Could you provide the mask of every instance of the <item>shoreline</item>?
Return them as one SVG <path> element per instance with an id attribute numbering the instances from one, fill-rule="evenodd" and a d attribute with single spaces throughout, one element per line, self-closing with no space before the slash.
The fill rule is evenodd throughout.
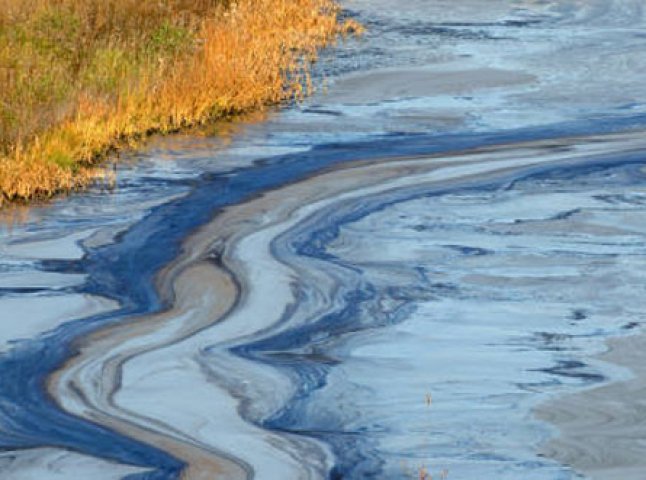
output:
<path id="1" fill-rule="evenodd" d="M 341 19 L 340 6 L 331 0 L 263 0 L 259 3 L 242 1 L 230 9 L 227 2 L 204 2 L 191 8 L 178 1 L 155 6 L 119 5 L 120 0 L 112 0 L 111 11 L 86 0 L 75 0 L 59 6 L 42 3 L 31 7 L 22 0 L 6 0 L 8 12 L 0 12 L 0 74 L 0 92 L 0 205 L 43 199 L 83 188 L 101 179 L 109 184 L 113 179 L 104 162 L 124 148 L 137 146 L 151 135 L 179 132 L 302 98 L 312 90 L 310 69 L 320 50 L 342 38 L 362 31 L 362 27 L 351 19 Z"/>

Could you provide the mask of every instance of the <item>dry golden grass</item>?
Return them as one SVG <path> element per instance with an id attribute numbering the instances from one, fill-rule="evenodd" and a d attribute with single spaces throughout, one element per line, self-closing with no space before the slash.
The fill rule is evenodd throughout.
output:
<path id="1" fill-rule="evenodd" d="M 309 63 L 316 58 L 317 49 L 360 27 L 352 22 L 339 23 L 338 8 L 332 0 L 164 0 L 151 2 L 135 0 L 0 0 L 0 203 L 46 197 L 86 185 L 102 172 L 93 166 L 111 150 L 131 144 L 153 132 L 167 133 L 302 96 L 309 88 Z"/>

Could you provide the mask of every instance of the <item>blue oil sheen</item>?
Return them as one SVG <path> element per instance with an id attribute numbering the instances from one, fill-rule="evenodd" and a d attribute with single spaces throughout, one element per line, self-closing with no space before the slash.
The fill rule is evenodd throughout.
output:
<path id="1" fill-rule="evenodd" d="M 56 446 L 123 463 L 154 468 L 152 472 L 134 475 L 131 479 L 156 480 L 177 478 L 182 463 L 165 453 L 94 424 L 63 412 L 55 406 L 44 390 L 45 379 L 75 353 L 75 340 L 114 322 L 124 322 L 136 315 L 167 309 L 157 296 L 153 284 L 154 275 L 178 254 L 182 240 L 193 231 L 210 220 L 224 207 L 238 203 L 261 193 L 350 161 L 413 155 L 427 155 L 514 142 L 556 138 L 583 134 L 604 133 L 634 128 L 646 125 L 646 116 L 635 116 L 586 122 L 576 122 L 544 128 L 482 134 L 430 135 L 391 135 L 369 142 L 318 145 L 307 152 L 276 157 L 257 162 L 253 167 L 217 174 L 206 174 L 191 183 L 191 192 L 184 197 L 153 209 L 150 214 L 117 238 L 115 243 L 88 250 L 81 261 L 43 261 L 42 270 L 65 273 L 87 273 L 88 279 L 84 285 L 73 289 L 80 293 L 96 294 L 118 301 L 122 306 L 118 311 L 67 323 L 46 337 L 24 341 L 0 358 L 0 448 L 7 449 Z M 370 293 L 366 285 L 348 293 L 346 311 L 336 313 L 334 318 L 322 319 L 321 325 L 342 325 L 351 321 L 354 311 Z M 325 368 L 321 371 L 320 382 L 324 381 Z"/>
<path id="2" fill-rule="evenodd" d="M 317 418 L 317 405 L 312 395 L 326 388 L 329 374 L 344 360 L 334 355 L 339 343 L 347 342 L 347 338 L 406 321 L 414 311 L 415 306 L 424 295 L 459 296 L 459 285 L 431 283 L 421 274 L 417 285 L 404 288 L 390 287 L 383 292 L 362 277 L 360 267 L 339 258 L 329 251 L 330 244 L 337 240 L 343 227 L 357 222 L 377 212 L 387 210 L 395 205 L 425 197 L 439 197 L 449 194 L 470 194 L 511 190 L 520 185 L 538 185 L 550 181 L 586 189 L 588 178 L 592 178 L 590 188 L 600 184 L 599 177 L 609 178 L 604 186 L 626 187 L 646 185 L 646 177 L 642 168 L 646 165 L 646 152 L 632 155 L 612 156 L 576 164 L 519 169 L 510 175 L 499 177 L 494 181 L 464 183 L 450 188 L 410 189 L 389 198 L 380 195 L 372 199 L 362 199 L 360 207 L 330 211 L 284 235 L 294 255 L 308 257 L 337 265 L 345 269 L 340 306 L 334 311 L 310 323 L 299 325 L 234 348 L 234 352 L 246 358 L 271 365 L 292 377 L 299 388 L 283 409 L 259 423 L 261 427 L 275 431 L 316 438 L 332 446 L 337 462 L 329 477 L 334 479 L 365 478 L 394 478 L 392 472 L 384 473 L 385 454 L 378 449 L 375 438 L 388 433 L 388 426 L 375 424 L 348 430 L 348 418 L 330 412 L 342 412 L 343 408 L 326 405 L 324 417 Z M 474 452 L 468 460 L 493 465 L 499 478 L 515 478 L 523 472 L 532 472 L 532 478 L 565 479 L 573 478 L 577 475 L 566 469 L 559 470 L 552 462 L 539 460 L 522 460 L 489 454 L 478 454 Z M 551 379 L 544 384 L 519 384 L 519 390 L 528 390 L 560 385 L 563 379 L 588 386 L 605 381 L 607 377 L 580 361 L 558 359 L 553 366 L 536 370 L 547 374 Z M 375 304 L 381 295 L 396 299 L 401 304 L 384 316 L 374 316 Z M 549 333 L 537 334 L 537 344 L 529 348 L 549 351 L 557 348 L 559 339 Z M 448 245 L 463 256 L 485 255 L 493 253 L 484 249 Z M 586 315 L 576 311 L 571 319 L 582 320 Z M 618 332 L 622 325 L 608 325 L 608 329 Z M 468 454 L 473 447 L 465 443 L 462 448 Z M 606 336 L 608 331 L 600 331 L 591 335 Z"/>

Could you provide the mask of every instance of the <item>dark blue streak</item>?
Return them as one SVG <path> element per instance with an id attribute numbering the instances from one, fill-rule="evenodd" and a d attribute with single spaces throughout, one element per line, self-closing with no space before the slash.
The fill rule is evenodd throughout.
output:
<path id="1" fill-rule="evenodd" d="M 348 431 L 345 425 L 347 419 L 331 417 L 329 413 L 317 419 L 308 414 L 307 404 L 312 394 L 326 386 L 328 373 L 338 362 L 329 362 L 333 356 L 328 351 L 345 336 L 405 320 L 408 311 L 423 294 L 432 295 L 437 288 L 450 289 L 458 288 L 450 285 L 436 285 L 424 280 L 418 288 L 422 291 L 409 292 L 390 289 L 380 293 L 375 286 L 362 280 L 356 266 L 342 261 L 327 251 L 328 245 L 337 239 L 342 227 L 397 204 L 420 198 L 458 193 L 504 190 L 512 183 L 526 182 L 537 183 L 552 179 L 585 180 L 586 176 L 609 172 L 620 172 L 621 176 L 613 181 L 629 184 L 643 184 L 646 180 L 642 167 L 646 164 L 646 152 L 629 155 L 598 157 L 556 167 L 548 165 L 520 169 L 509 175 L 497 176 L 495 180 L 467 182 L 451 187 L 412 187 L 403 192 L 361 199 L 361 209 L 354 205 L 348 212 L 337 206 L 278 238 L 275 242 L 288 241 L 293 254 L 329 262 L 348 271 L 343 286 L 354 288 L 340 296 L 343 306 L 316 320 L 232 349 L 236 354 L 248 359 L 271 365 L 290 376 L 299 388 L 284 408 L 260 424 L 262 428 L 320 439 L 332 447 L 337 463 L 330 475 L 330 479 L 353 478 L 383 478 L 380 467 L 383 462 L 377 453 L 371 450 L 372 443 L 369 436 L 360 431 Z M 542 371 L 555 375 L 575 377 L 590 383 L 599 383 L 605 380 L 604 375 L 579 371 L 587 365 L 580 363 L 560 363 Z M 385 316 L 374 315 L 373 310 L 382 295 L 400 301 L 400 307 Z M 487 251 L 454 246 L 446 246 L 457 249 L 465 255 L 482 255 Z M 276 352 L 314 352 L 315 353 L 285 356 Z M 361 315 L 362 310 L 370 311 L 371 315 Z"/>
<path id="2" fill-rule="evenodd" d="M 77 352 L 77 340 L 109 324 L 133 320 L 134 316 L 167 309 L 155 291 L 153 280 L 156 273 L 178 255 L 183 240 L 195 229 L 211 220 L 224 207 L 239 203 L 263 192 L 307 177 L 345 162 L 401 156 L 452 152 L 507 143 L 611 132 L 646 126 L 646 115 L 558 125 L 544 128 L 482 134 L 430 135 L 401 135 L 381 137 L 368 142 L 319 145 L 308 152 L 276 157 L 258 162 L 255 166 L 221 174 L 205 174 L 193 183 L 189 195 L 153 209 L 148 216 L 118 237 L 114 244 L 88 250 L 82 261 L 46 261 L 41 264 L 44 270 L 60 272 L 80 272 L 88 274 L 88 282 L 74 290 L 80 293 L 96 294 L 119 301 L 123 307 L 115 313 L 94 316 L 65 324 L 44 337 L 21 342 L 11 351 L 0 356 L 0 449 L 10 450 L 47 446 L 69 449 L 93 456 L 154 469 L 152 473 L 130 476 L 139 480 L 176 479 L 183 464 L 164 452 L 59 410 L 48 396 L 43 387 L 48 376 Z M 351 326 L 357 308 L 372 298 L 369 286 L 364 285 L 346 294 L 346 308 L 320 320 L 317 329 L 329 329 L 331 324 Z M 303 243 L 301 253 L 325 258 L 322 246 L 337 233 L 314 231 L 311 242 Z M 276 338 L 267 341 L 275 347 L 293 346 L 293 339 Z M 327 365 L 319 371 L 315 385 L 323 384 Z M 279 429 L 280 418 L 267 425 Z M 249 346 L 260 352 L 268 345 Z M 287 410 L 282 417 L 287 424 L 290 415 Z M 352 219 L 339 219 L 337 225 Z M 311 332 L 300 332 L 307 338 Z"/>

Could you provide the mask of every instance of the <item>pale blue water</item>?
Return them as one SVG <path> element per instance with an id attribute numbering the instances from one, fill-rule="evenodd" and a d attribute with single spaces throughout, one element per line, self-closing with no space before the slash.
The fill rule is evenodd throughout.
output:
<path id="1" fill-rule="evenodd" d="M 644 129 L 645 63 L 644 7 L 640 1 L 413 1 L 398 5 L 380 0 L 352 0 L 347 10 L 370 28 L 363 39 L 349 41 L 326 53 L 317 68 L 328 80 L 310 100 L 271 115 L 266 122 L 243 126 L 231 139 L 180 137 L 155 140 L 147 151 L 119 169 L 118 188 L 112 193 L 95 190 L 31 210 L 25 222 L 3 230 L 0 239 L 0 416 L 0 478 L 82 478 L 77 460 L 58 470 L 54 461 L 19 462 L 28 449 L 49 447 L 151 469 L 138 478 L 175 478 L 182 464 L 167 453 L 61 411 L 42 390 L 45 376 L 74 352 L 74 340 L 104 325 L 161 307 L 150 278 L 177 255 L 182 241 L 226 206 L 240 203 L 255 195 L 351 161 L 459 151 L 481 145 L 505 155 L 508 144 L 549 137 L 556 159 L 552 166 L 509 171 L 432 187 L 421 185 L 338 203 L 299 223 L 272 243 L 276 259 L 297 269 L 299 300 L 285 308 L 295 318 L 316 303 L 313 271 L 335 279 L 330 303 L 318 316 L 285 330 L 279 324 L 234 347 L 233 353 L 288 376 L 299 393 L 266 419 L 252 413 L 263 409 L 240 407 L 240 415 L 252 424 L 287 438 L 313 439 L 332 453 L 328 478 L 417 478 L 424 467 L 436 477 L 445 469 L 449 479 L 575 479 L 576 471 L 537 455 L 540 444 L 558 432 L 535 418 L 531 410 L 545 400 L 629 375 L 625 370 L 590 360 L 609 336 L 631 333 L 643 322 L 646 195 L 643 150 L 638 148 L 569 161 L 571 146 L 592 143 L 586 136 L 607 132 Z M 117 302 L 118 310 L 94 310 L 75 301 L 90 294 Z M 109 479 L 111 465 L 96 464 L 91 475 Z M 536 150 L 516 147 L 515 156 L 531 162 Z M 209 349 L 194 352 L 208 365 Z M 79 234 L 66 242 L 41 243 Z M 227 455 L 243 457 L 249 452 L 232 450 Z"/>

